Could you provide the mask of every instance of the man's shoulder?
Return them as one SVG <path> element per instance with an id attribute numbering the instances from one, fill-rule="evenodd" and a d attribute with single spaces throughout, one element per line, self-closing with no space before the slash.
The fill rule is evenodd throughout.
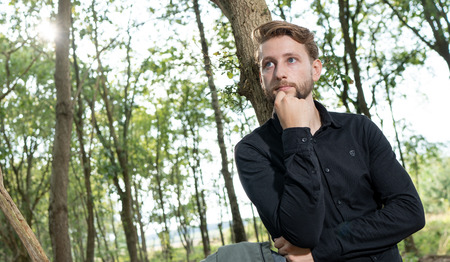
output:
<path id="1" fill-rule="evenodd" d="M 276 129 L 274 125 L 274 119 L 270 119 L 260 126 L 256 128 L 250 133 L 244 136 L 236 145 L 236 147 L 243 144 L 249 144 L 257 146 L 257 145 L 261 145 L 266 143 L 265 141 L 267 137 L 274 136 L 278 135 L 277 134 Z"/>
<path id="2" fill-rule="evenodd" d="M 333 122 L 334 122 L 338 125 L 344 126 L 353 125 L 368 124 L 373 122 L 365 115 L 351 113 L 343 112 L 332 112 L 330 111 L 329 113 L 331 117 Z"/>

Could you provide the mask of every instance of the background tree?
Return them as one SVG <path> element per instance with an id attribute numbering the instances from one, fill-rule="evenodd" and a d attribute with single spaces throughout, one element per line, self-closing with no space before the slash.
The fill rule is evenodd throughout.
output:
<path id="1" fill-rule="evenodd" d="M 53 147 L 52 170 L 50 182 L 49 226 L 52 243 L 54 261 L 72 261 L 71 246 L 69 231 L 67 196 L 67 192 L 69 179 L 69 168 L 73 114 L 73 109 L 71 93 L 70 68 L 69 58 L 70 36 L 71 0 L 59 0 L 58 5 L 58 13 L 57 18 L 58 32 L 55 39 L 55 77 L 56 97 L 57 97 L 55 110 L 56 116 L 55 137 Z"/>
<path id="2" fill-rule="evenodd" d="M 222 166 L 221 172 L 224 178 L 232 213 L 233 221 L 233 226 L 235 241 L 240 242 L 247 241 L 247 238 L 238 205 L 231 174 L 229 170 L 229 164 L 226 146 L 224 141 L 223 118 L 218 97 L 216 86 L 214 82 L 214 73 L 209 55 L 208 44 L 206 40 L 198 2 L 198 0 L 193 0 L 193 4 L 197 23 L 199 31 L 204 63 L 204 69 L 208 80 L 208 84 L 211 94 L 211 103 L 213 108 L 217 131 L 217 138 L 220 150 Z"/>
<path id="3" fill-rule="evenodd" d="M 395 1 L 383 0 L 384 3 L 389 6 L 392 11 L 392 15 L 397 17 L 398 21 L 405 27 L 412 31 L 428 48 L 437 52 L 445 61 L 450 70 L 450 52 L 449 48 L 450 44 L 449 36 L 450 28 L 449 11 L 450 1 L 446 0 L 437 0 L 403 1 Z M 428 30 L 424 30 L 425 27 Z"/>
<path id="4" fill-rule="evenodd" d="M 273 106 L 267 100 L 260 85 L 259 68 L 254 59 L 256 48 L 252 41 L 251 35 L 254 28 L 264 23 L 272 20 L 270 11 L 267 6 L 264 0 L 253 1 L 243 0 L 240 1 L 210 0 L 219 6 L 223 13 L 228 19 L 231 25 L 235 41 L 236 49 L 236 55 L 239 61 L 240 75 L 240 79 L 237 92 L 241 95 L 246 97 L 251 103 L 255 111 L 259 123 L 261 124 L 271 117 Z"/>

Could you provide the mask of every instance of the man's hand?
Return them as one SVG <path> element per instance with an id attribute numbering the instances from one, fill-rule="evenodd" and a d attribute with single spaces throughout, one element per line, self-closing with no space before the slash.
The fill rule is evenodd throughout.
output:
<path id="1" fill-rule="evenodd" d="M 292 127 L 310 127 L 311 129 L 312 122 L 316 116 L 315 115 L 315 106 L 304 99 L 300 99 L 291 95 L 287 95 L 282 91 L 277 93 L 274 104 L 274 106 L 282 127 L 284 129 Z"/>
<path id="2" fill-rule="evenodd" d="M 310 249 L 306 248 L 301 248 L 293 245 L 283 237 L 279 237 L 279 238 L 274 239 L 274 246 L 278 249 L 278 253 L 282 255 L 286 258 L 288 262 L 313 262 L 314 260 L 311 253 Z"/>

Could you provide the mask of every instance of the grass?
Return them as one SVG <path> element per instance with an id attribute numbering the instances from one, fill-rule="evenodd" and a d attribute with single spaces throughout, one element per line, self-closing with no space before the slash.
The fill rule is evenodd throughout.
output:
<path id="1" fill-rule="evenodd" d="M 446 210 L 448 211 L 442 213 L 436 214 L 426 214 L 426 226 L 421 230 L 413 235 L 414 241 L 416 246 L 418 250 L 418 254 L 405 253 L 404 248 L 404 244 L 402 241 L 399 245 L 400 251 L 402 255 L 405 262 L 414 262 L 418 261 L 420 257 L 427 255 L 438 255 L 442 256 L 445 255 L 450 256 L 450 210 Z"/>

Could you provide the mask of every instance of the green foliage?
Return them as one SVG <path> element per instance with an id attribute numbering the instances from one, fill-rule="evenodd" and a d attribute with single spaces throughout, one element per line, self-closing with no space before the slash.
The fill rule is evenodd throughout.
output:
<path id="1" fill-rule="evenodd" d="M 404 261 L 409 261 L 414 262 L 418 261 L 420 257 L 427 255 L 450 255 L 450 234 L 449 230 L 450 226 L 450 219 L 449 210 L 445 211 L 444 213 L 438 214 L 427 215 L 427 223 L 424 229 L 414 234 L 415 243 L 419 251 L 419 258 L 415 255 L 407 253 L 404 253 L 404 248 L 403 243 L 400 243 L 399 248 L 402 254 Z"/>
<path id="2" fill-rule="evenodd" d="M 420 186 L 419 188 L 426 212 L 439 214 L 450 208 L 450 179 L 448 175 L 450 171 L 450 159 L 447 157 L 443 159 L 435 158 L 427 159 L 420 167 Z"/>

